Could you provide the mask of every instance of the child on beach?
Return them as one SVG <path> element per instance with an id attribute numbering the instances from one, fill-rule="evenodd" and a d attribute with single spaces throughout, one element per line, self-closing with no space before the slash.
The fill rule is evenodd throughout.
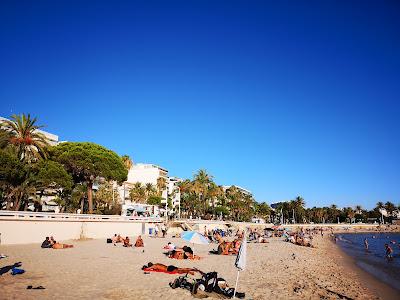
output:
<path id="1" fill-rule="evenodd" d="M 387 244 L 385 244 L 385 256 L 388 261 L 394 260 L 393 259 L 393 249 Z"/>

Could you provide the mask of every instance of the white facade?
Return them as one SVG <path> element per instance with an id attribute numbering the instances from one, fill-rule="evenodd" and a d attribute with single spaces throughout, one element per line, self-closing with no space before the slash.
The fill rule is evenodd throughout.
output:
<path id="1" fill-rule="evenodd" d="M 168 170 L 159 166 L 152 164 L 147 164 L 139 163 L 132 166 L 128 173 L 127 180 L 123 185 L 118 187 L 119 194 L 123 204 L 131 204 L 129 196 L 129 191 L 135 183 L 139 182 L 143 185 L 149 183 L 157 187 L 157 182 L 159 178 L 164 178 L 166 182 L 166 188 L 162 192 L 161 198 L 163 198 L 161 202 L 163 206 L 165 206 L 169 195 L 172 197 L 172 205 L 174 209 L 180 209 L 180 191 L 178 185 L 178 183 L 182 181 L 181 179 L 174 177 L 168 177 Z"/>
<path id="2" fill-rule="evenodd" d="M 168 190 L 168 194 L 170 195 L 172 201 L 172 205 L 174 209 L 178 208 L 179 211 L 180 209 L 180 190 L 178 185 L 181 181 L 182 183 L 182 179 L 175 177 L 169 177 L 167 183 Z"/>
<path id="3" fill-rule="evenodd" d="M 246 195 L 251 196 L 252 196 L 252 192 L 246 189 L 236 185 L 232 185 L 230 186 L 222 186 L 224 191 L 225 191 L 234 186 L 235 187 L 241 192 Z"/>

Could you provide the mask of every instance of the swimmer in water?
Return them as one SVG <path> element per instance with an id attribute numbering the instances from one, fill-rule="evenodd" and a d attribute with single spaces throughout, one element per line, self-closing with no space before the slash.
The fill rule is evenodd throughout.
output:
<path id="1" fill-rule="evenodd" d="M 385 256 L 388 261 L 394 260 L 393 259 L 393 249 L 387 244 L 385 244 Z"/>
<path id="2" fill-rule="evenodd" d="M 367 238 L 365 238 L 364 241 L 365 250 L 368 251 L 368 248 L 369 246 Z"/>

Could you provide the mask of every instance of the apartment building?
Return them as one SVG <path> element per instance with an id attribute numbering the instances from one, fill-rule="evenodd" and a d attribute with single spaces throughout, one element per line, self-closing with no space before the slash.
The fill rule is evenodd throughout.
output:
<path id="1" fill-rule="evenodd" d="M 132 166 L 128 173 L 127 181 L 125 183 L 118 187 L 119 194 L 123 204 L 131 204 L 129 196 L 129 190 L 133 187 L 135 183 L 139 182 L 143 185 L 149 183 L 157 187 L 157 183 L 160 177 L 165 179 L 165 188 L 162 192 L 161 197 L 163 198 L 161 202 L 162 206 L 166 206 L 168 197 L 169 196 L 172 202 L 173 211 L 178 212 L 180 209 L 180 191 L 178 185 L 178 183 L 182 181 L 180 178 L 168 176 L 168 170 L 164 168 L 154 164 L 149 164 L 139 163 Z"/>

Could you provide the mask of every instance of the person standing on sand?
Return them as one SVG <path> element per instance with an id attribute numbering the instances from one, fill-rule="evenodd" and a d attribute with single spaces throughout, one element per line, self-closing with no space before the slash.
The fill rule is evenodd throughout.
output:
<path id="1" fill-rule="evenodd" d="M 162 234 L 163 238 L 165 238 L 167 230 L 165 224 L 163 223 L 161 227 Z"/>
<path id="2" fill-rule="evenodd" d="M 364 241 L 365 250 L 368 251 L 369 246 L 367 238 L 365 238 Z"/>

